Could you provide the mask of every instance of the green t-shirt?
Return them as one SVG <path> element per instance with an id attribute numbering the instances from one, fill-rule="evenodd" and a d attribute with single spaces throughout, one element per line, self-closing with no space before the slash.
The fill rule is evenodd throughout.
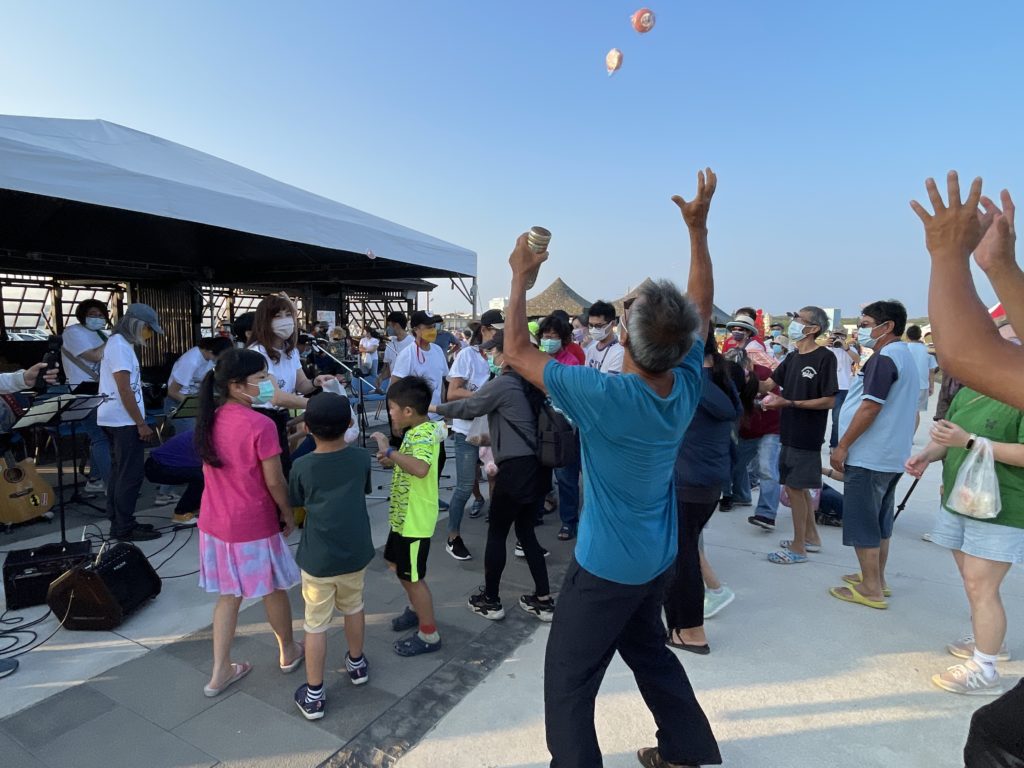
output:
<path id="1" fill-rule="evenodd" d="M 371 490 L 371 468 L 369 451 L 359 447 L 350 446 L 344 449 L 328 453 L 309 453 L 294 462 L 289 479 L 289 497 L 291 505 L 305 507 L 306 515 L 300 543 L 296 555 L 296 560 L 301 569 L 312 576 L 323 578 L 356 572 L 366 567 L 375 555 L 365 497 Z"/>
<path id="2" fill-rule="evenodd" d="M 425 477 L 418 478 L 406 472 L 396 464 L 394 468 L 390 499 L 390 523 L 392 531 L 409 538 L 428 538 L 433 535 L 438 516 L 438 462 L 441 444 L 448 433 L 443 422 L 427 421 L 405 432 L 399 452 L 430 464 L 430 469 Z"/>
<path id="3" fill-rule="evenodd" d="M 967 431 L 995 442 L 1008 443 L 1024 443 L 1024 412 L 982 395 L 964 386 L 957 394 L 950 405 L 946 418 Z M 1024 468 L 1004 464 L 997 461 L 995 465 L 1001 500 L 1001 510 L 998 517 L 982 521 L 1020 528 L 1024 528 Z M 968 453 L 966 449 L 950 447 L 947 453 L 943 473 L 945 505 L 952 490 L 959 470 Z"/>

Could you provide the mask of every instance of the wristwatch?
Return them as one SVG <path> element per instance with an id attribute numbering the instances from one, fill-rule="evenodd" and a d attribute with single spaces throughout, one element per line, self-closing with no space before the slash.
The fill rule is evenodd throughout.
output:
<path id="1" fill-rule="evenodd" d="M 968 451 L 972 450 L 978 437 L 976 434 L 970 434 L 970 435 L 966 444 L 966 448 Z"/>

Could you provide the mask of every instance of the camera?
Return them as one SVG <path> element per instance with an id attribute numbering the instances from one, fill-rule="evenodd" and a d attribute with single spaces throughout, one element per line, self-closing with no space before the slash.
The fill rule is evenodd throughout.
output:
<path id="1" fill-rule="evenodd" d="M 48 386 L 44 378 L 46 373 L 53 369 L 57 369 L 58 373 L 57 384 L 65 384 L 67 380 L 65 375 L 61 366 L 61 349 L 63 345 L 62 337 L 58 335 L 50 335 L 47 340 L 47 350 L 43 358 L 42 362 L 46 364 L 44 371 L 38 376 L 33 390 L 38 393 L 46 393 Z"/>

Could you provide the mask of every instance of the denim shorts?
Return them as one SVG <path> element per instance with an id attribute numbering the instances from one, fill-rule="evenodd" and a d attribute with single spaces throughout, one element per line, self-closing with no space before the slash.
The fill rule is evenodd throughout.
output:
<path id="1" fill-rule="evenodd" d="M 944 508 L 940 508 L 931 537 L 934 543 L 953 550 L 958 550 L 968 555 L 986 560 L 1016 564 L 1024 563 L 1024 529 L 975 519 L 950 512 Z"/>
<path id="2" fill-rule="evenodd" d="M 846 464 L 843 500 L 843 545 L 861 548 L 878 548 L 883 540 L 891 538 L 893 529 L 896 486 L 903 473 L 897 472 L 883 472 Z"/>

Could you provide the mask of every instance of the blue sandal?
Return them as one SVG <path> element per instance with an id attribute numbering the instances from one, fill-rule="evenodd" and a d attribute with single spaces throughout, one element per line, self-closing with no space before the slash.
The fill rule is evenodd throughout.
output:
<path id="1" fill-rule="evenodd" d="M 418 631 L 407 637 L 399 640 L 394 643 L 394 649 L 397 654 L 404 657 L 409 657 L 439 651 L 442 644 L 440 639 L 435 643 L 428 643 L 422 639 Z"/>
<path id="2" fill-rule="evenodd" d="M 407 606 L 402 614 L 392 620 L 391 624 L 393 631 L 398 632 L 405 631 L 414 627 L 418 627 L 419 623 L 418 616 L 412 608 Z"/>
<path id="3" fill-rule="evenodd" d="M 808 557 L 804 554 L 796 553 L 786 549 L 768 554 L 767 560 L 775 564 L 785 564 L 783 565 L 804 563 L 808 562 Z"/>

